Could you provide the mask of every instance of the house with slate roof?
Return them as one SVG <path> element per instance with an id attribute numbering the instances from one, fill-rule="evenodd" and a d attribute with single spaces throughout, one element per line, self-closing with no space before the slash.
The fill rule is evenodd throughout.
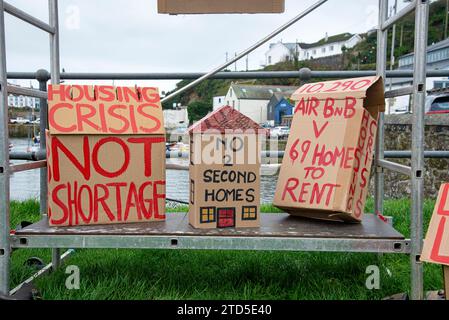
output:
<path id="1" fill-rule="evenodd" d="M 248 117 L 257 123 L 261 124 L 265 123 L 269 120 L 273 120 L 268 118 L 268 105 L 273 95 L 278 93 L 290 98 L 290 96 L 299 88 L 294 86 L 276 86 L 254 85 L 238 84 L 232 83 L 224 99 L 224 104 L 232 107 Z"/>
<path id="2" fill-rule="evenodd" d="M 224 106 L 212 112 L 189 128 L 190 144 L 190 155 L 189 174 L 190 178 L 189 207 L 189 223 L 195 228 L 225 228 L 258 227 L 260 223 L 260 162 L 261 140 L 266 131 L 248 117 L 229 106 Z"/>
<path id="3" fill-rule="evenodd" d="M 427 71 L 436 70 L 449 70 L 449 38 L 428 46 L 427 51 Z M 411 108 L 411 95 L 406 95 L 386 100 L 388 101 L 386 112 L 386 114 L 391 113 L 399 113 L 410 112 Z M 448 77 L 426 77 L 426 91 L 449 90 L 449 81 Z M 398 57 L 398 70 L 413 70 L 414 56 L 414 52 Z M 386 81 L 386 85 L 389 86 L 391 80 L 391 89 L 396 90 L 413 85 L 411 79 L 407 78 L 393 78 Z"/>
<path id="4" fill-rule="evenodd" d="M 345 33 L 330 36 L 326 35 L 323 39 L 313 43 L 304 43 L 300 42 L 294 43 L 284 43 L 281 41 L 276 43 L 272 43 L 269 45 L 269 49 L 265 54 L 265 65 L 272 65 L 284 61 L 292 60 L 297 56 L 299 61 L 300 61 L 325 57 L 342 54 L 342 47 L 352 48 L 362 40 L 361 36 L 357 34 Z"/>
<path id="5" fill-rule="evenodd" d="M 274 93 L 268 104 L 267 109 L 268 114 L 267 115 L 268 121 L 270 121 L 276 126 L 282 125 L 282 121 L 285 116 L 291 116 L 293 113 L 293 103 L 290 99 L 290 95 L 287 95 L 283 93 Z"/>

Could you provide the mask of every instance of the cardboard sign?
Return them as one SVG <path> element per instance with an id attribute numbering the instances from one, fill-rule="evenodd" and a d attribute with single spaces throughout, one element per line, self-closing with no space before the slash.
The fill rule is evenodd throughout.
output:
<path id="1" fill-rule="evenodd" d="M 225 0 L 227 1 L 219 0 L 158 0 L 158 13 L 179 14 L 207 14 L 230 13 L 282 13 L 285 9 L 285 0 Z"/>
<path id="2" fill-rule="evenodd" d="M 77 85 L 50 85 L 48 89 L 49 111 L 48 110 L 50 134 L 109 134 L 113 135 L 126 134 L 144 134 L 161 135 L 165 134 L 159 94 L 157 88 L 99 86 Z"/>
<path id="3" fill-rule="evenodd" d="M 49 130 L 47 134 L 48 188 L 48 210 L 49 224 L 53 226 L 64 226 L 159 221 L 165 219 L 165 138 L 162 114 L 157 88 L 127 88 L 103 86 L 82 86 L 50 85 L 48 89 L 49 97 Z"/>
<path id="4" fill-rule="evenodd" d="M 449 193 L 449 182 L 441 186 L 427 233 L 424 243 L 423 250 L 421 256 L 421 261 L 435 263 L 449 266 L 449 201 L 448 197 Z"/>
<path id="5" fill-rule="evenodd" d="M 356 222 L 361 221 L 367 192 L 377 128 L 378 113 L 384 111 L 383 82 L 379 77 L 371 77 L 307 84 L 296 91 L 292 97 L 296 104 L 290 135 L 287 144 L 273 203 L 290 214 L 327 220 Z"/>
<path id="6" fill-rule="evenodd" d="M 190 128 L 190 164 L 189 168 L 190 180 L 190 192 L 189 223 L 196 228 L 220 228 L 259 227 L 260 220 L 260 137 L 264 132 L 256 123 L 236 110 L 229 107 L 222 107 L 198 122 L 195 126 Z"/>

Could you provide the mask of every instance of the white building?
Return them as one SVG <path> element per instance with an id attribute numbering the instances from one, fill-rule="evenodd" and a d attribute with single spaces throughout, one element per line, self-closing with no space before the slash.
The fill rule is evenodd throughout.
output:
<path id="1" fill-rule="evenodd" d="M 187 127 L 189 122 L 188 117 L 188 112 L 186 108 L 182 108 L 180 109 L 167 109 L 163 110 L 164 122 L 164 127 L 168 129 L 174 129 L 178 128 Z"/>
<path id="2" fill-rule="evenodd" d="M 256 122 L 261 124 L 267 122 L 267 114 L 268 116 L 267 107 L 269 102 L 274 93 L 280 92 L 290 96 L 298 87 L 286 86 L 274 86 L 252 85 L 248 85 L 232 84 L 227 93 L 224 100 L 225 104 L 230 106 L 244 114 Z"/>
<path id="3" fill-rule="evenodd" d="M 449 38 L 429 46 L 427 52 L 427 70 L 449 70 Z M 386 113 L 403 113 L 411 110 L 411 100 L 409 95 L 398 97 L 391 99 L 387 99 L 387 107 Z M 426 78 L 426 90 L 428 91 L 436 89 L 440 89 L 449 88 L 449 77 L 433 77 L 431 78 Z M 413 70 L 414 54 L 412 53 L 402 56 L 398 60 L 398 70 Z M 398 89 L 412 85 L 412 80 L 405 78 L 392 78 L 392 90 Z M 386 83 L 387 91 L 390 87 L 390 80 L 387 78 Z"/>
<path id="4" fill-rule="evenodd" d="M 215 96 L 217 97 L 213 97 L 213 110 L 215 110 L 221 107 L 222 106 L 226 105 L 225 102 L 225 96 Z"/>
<path id="5" fill-rule="evenodd" d="M 287 43 L 279 42 L 270 44 L 269 49 L 265 54 L 265 65 L 271 65 L 285 61 L 294 60 L 296 56 L 299 61 L 307 60 L 342 54 L 344 48 L 352 48 L 363 39 L 357 34 L 344 33 L 332 36 L 327 36 L 315 43 Z"/>
<path id="6" fill-rule="evenodd" d="M 35 108 L 40 108 L 40 99 L 38 98 L 24 96 L 20 95 L 20 96 L 9 94 L 8 97 L 8 106 L 13 107 L 22 108 L 26 107 Z M 8 85 L 12 85 L 13 84 L 8 83 Z"/>

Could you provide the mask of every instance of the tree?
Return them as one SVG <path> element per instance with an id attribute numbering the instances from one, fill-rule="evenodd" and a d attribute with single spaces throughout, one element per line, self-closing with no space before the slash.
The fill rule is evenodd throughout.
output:
<path id="1" fill-rule="evenodd" d="M 188 114 L 190 123 L 192 123 L 199 120 L 205 116 L 211 111 L 212 111 L 212 105 L 206 102 L 202 101 L 194 101 L 188 105 Z"/>

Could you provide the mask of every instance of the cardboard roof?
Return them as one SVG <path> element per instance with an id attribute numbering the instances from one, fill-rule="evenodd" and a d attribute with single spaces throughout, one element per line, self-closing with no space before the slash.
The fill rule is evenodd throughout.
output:
<path id="1" fill-rule="evenodd" d="M 80 85 L 61 85 L 48 85 L 48 106 L 49 130 L 51 134 L 110 134 L 114 135 L 125 134 L 137 134 L 154 135 L 165 134 L 162 108 L 158 89 L 151 87 L 127 87 Z"/>
<path id="2" fill-rule="evenodd" d="M 229 106 L 224 106 L 210 113 L 200 120 L 191 126 L 188 130 L 189 133 L 202 133 L 208 130 L 213 130 L 222 134 L 226 133 L 226 130 L 245 130 L 250 129 L 254 130 L 259 134 L 266 132 L 260 125 L 245 115 Z"/>

